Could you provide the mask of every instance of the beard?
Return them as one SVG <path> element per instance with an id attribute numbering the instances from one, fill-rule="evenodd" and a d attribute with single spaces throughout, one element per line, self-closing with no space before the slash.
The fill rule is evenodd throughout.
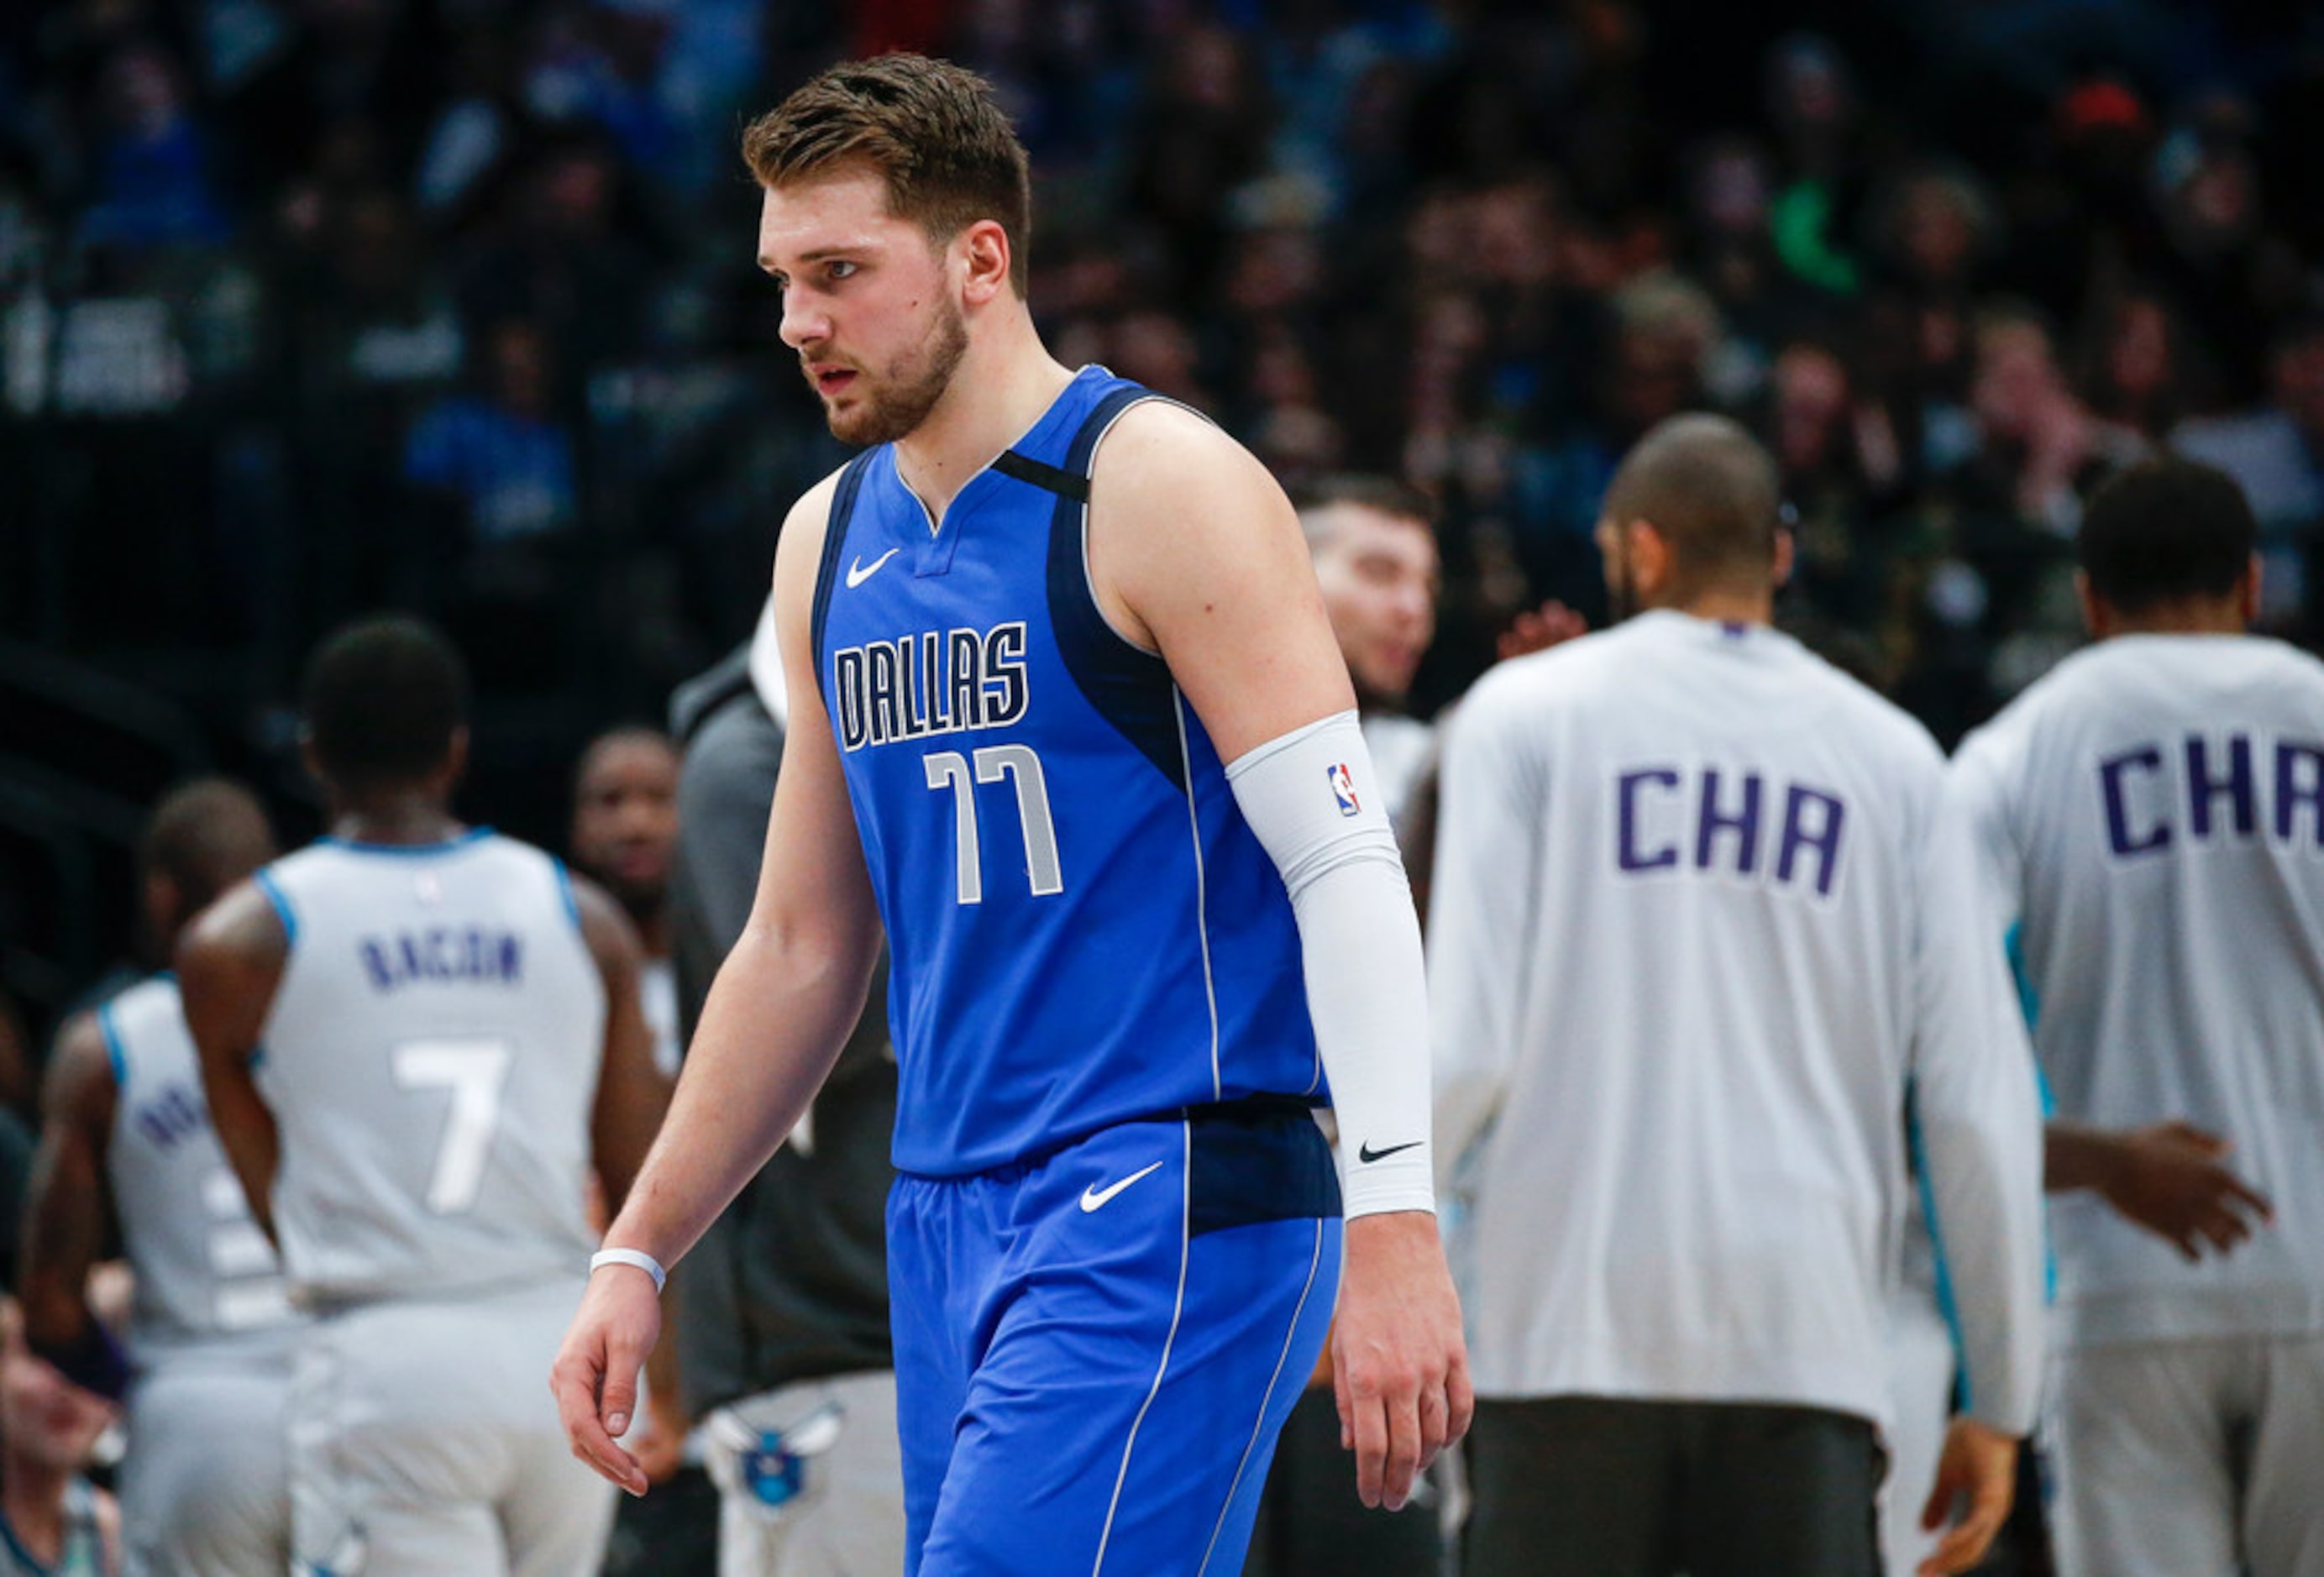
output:
<path id="1" fill-rule="evenodd" d="M 876 379 L 867 374 L 858 380 L 865 386 L 860 401 L 846 411 L 825 401 L 826 420 L 833 435 L 846 444 L 867 447 L 899 440 L 918 429 L 945 393 L 968 346 L 968 331 L 958 304 L 947 302 L 937 314 L 927 337 L 890 362 Z"/>

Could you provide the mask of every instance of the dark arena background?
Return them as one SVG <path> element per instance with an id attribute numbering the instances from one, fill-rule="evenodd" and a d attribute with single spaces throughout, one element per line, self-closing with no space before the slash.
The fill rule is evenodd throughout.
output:
<path id="1" fill-rule="evenodd" d="M 756 194 L 734 150 L 741 123 L 832 59 L 899 46 L 952 55 L 991 77 L 1030 145 L 1038 178 L 1032 299 L 1047 340 L 1066 364 L 1099 361 L 1208 411 L 1289 481 L 1348 467 L 1397 472 L 1438 500 L 1446 575 L 1441 630 L 1413 699 L 1425 714 L 1462 692 L 1513 614 L 1551 597 L 1603 617 L 1591 524 L 1612 462 L 1647 425 L 1688 407 L 1738 415 L 1778 455 L 1799 534 L 1784 621 L 1953 741 L 2078 642 L 2070 546 L 2080 501 L 2113 468 L 2164 446 L 2229 468 L 2261 517 L 2268 630 L 2314 642 L 2324 455 L 2324 12 L 2292 0 L 1894 0 L 1757 5 L 1487 0 L 899 0 L 851 6 L 767 0 L 17 0 L 0 17 L 0 1013 L 34 1061 L 60 1013 L 134 956 L 133 847 L 142 813 L 171 781 L 215 769 L 257 784 L 292 839 L 317 830 L 290 710 L 298 664 L 320 632 L 369 609 L 420 611 L 456 636 L 479 690 L 466 816 L 559 846 L 578 745 L 613 723 L 661 718 L 669 693 L 752 629 L 786 505 L 843 457 L 776 333 L 777 294 L 752 265 Z"/>

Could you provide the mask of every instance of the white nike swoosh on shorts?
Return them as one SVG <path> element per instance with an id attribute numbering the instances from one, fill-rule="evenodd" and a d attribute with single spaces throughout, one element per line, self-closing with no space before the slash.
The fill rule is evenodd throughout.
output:
<path id="1" fill-rule="evenodd" d="M 1160 1168 L 1165 1163 L 1157 1161 L 1102 1189 L 1093 1185 L 1085 1189 L 1080 1200 L 1080 1207 L 1084 1213 L 1093 1213 L 1101 1208 L 1130 1185 Z"/>

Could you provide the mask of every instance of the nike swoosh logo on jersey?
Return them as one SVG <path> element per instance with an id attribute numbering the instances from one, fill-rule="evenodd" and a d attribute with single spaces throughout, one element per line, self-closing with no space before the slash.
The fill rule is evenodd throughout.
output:
<path id="1" fill-rule="evenodd" d="M 1080 1209 L 1086 1213 L 1097 1211 L 1130 1185 L 1160 1168 L 1164 1163 L 1158 1161 L 1102 1189 L 1093 1185 L 1085 1189 L 1080 1200 Z"/>
<path id="2" fill-rule="evenodd" d="M 1359 1157 L 1361 1163 L 1371 1164 L 1393 1155 L 1419 1146 L 1425 1141 L 1409 1141 L 1376 1150 L 1367 1142 L 1360 1148 Z"/>
<path id="3" fill-rule="evenodd" d="M 846 585 L 849 589 L 854 589 L 873 575 L 900 549 L 892 547 L 865 567 L 859 557 L 853 560 L 846 575 Z"/>

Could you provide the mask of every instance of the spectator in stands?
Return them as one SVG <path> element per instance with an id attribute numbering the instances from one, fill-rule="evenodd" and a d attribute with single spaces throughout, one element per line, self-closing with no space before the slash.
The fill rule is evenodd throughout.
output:
<path id="1" fill-rule="evenodd" d="M 114 1408 L 102 1398 L 70 1384 L 52 1365 L 35 1356 L 26 1343 L 21 1310 L 13 1299 L 0 1299 L 0 1577 L 96 1577 L 120 1571 L 121 1529 L 114 1499 L 86 1477 L 97 1439 L 112 1420 Z"/>
<path id="2" fill-rule="evenodd" d="M 2184 422 L 2171 436 L 2171 447 L 2187 456 L 2218 466 L 2237 480 L 2258 520 L 2263 566 L 2261 623 L 2311 637 L 2316 557 L 2324 537 L 2324 311 L 2294 318 L 2275 336 L 2269 357 L 2270 401 L 2255 410 Z"/>
<path id="3" fill-rule="evenodd" d="M 667 912 L 671 855 L 677 835 L 678 752 L 668 736 L 650 727 L 621 727 L 601 734 L 586 746 L 576 771 L 569 845 L 573 865 L 604 887 L 626 910 L 639 935 L 643 959 L 639 980 L 641 1010 L 655 1033 L 655 1058 L 665 1076 L 675 1077 L 681 1050 Z"/>

